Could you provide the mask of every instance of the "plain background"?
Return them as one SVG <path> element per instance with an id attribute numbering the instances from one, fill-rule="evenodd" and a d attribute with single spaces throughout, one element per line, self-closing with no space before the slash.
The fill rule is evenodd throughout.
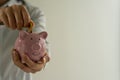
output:
<path id="1" fill-rule="evenodd" d="M 120 50 L 119 43 L 120 39 L 119 38 L 120 34 L 119 30 L 119 22 L 120 24 L 119 17 L 119 4 L 118 0 L 28 0 L 30 3 L 34 5 L 39 7 L 45 13 L 47 21 L 47 29 L 49 34 L 48 39 L 50 43 L 52 58 L 50 62 L 44 70 L 33 75 L 33 80 L 120 80 L 120 72 L 119 67 L 120 69 L 119 63 L 120 59 L 119 58 L 119 48 Z"/>

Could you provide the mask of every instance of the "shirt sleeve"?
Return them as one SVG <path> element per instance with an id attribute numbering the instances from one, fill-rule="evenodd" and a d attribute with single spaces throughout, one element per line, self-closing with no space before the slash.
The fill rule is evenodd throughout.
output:
<path id="1" fill-rule="evenodd" d="M 33 28 L 33 32 L 39 33 L 43 31 L 46 31 L 46 19 L 43 12 L 38 8 L 35 7 L 31 13 L 30 16 L 31 14 L 31 18 L 35 24 L 35 27 Z"/>
<path id="2" fill-rule="evenodd" d="M 34 28 L 33 28 L 32 32 L 39 33 L 43 31 L 46 31 L 47 33 L 46 26 L 46 19 L 43 12 L 38 8 L 36 7 L 32 7 L 28 9 L 30 10 L 29 11 L 31 18 L 35 24 Z M 46 39 L 46 43 L 47 47 L 46 45 L 47 52 L 49 55 L 50 57 L 50 52 L 48 39 L 47 41 Z"/>

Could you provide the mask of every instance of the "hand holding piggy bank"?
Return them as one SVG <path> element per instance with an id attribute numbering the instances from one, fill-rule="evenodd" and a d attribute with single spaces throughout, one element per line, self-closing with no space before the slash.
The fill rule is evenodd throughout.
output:
<path id="1" fill-rule="evenodd" d="M 14 49 L 16 49 L 20 55 L 21 57 L 23 53 L 24 54 L 25 53 L 30 59 L 34 61 L 38 61 L 45 55 L 46 47 L 45 39 L 47 38 L 47 32 L 43 31 L 45 32 L 37 33 L 29 33 L 25 31 L 20 31 L 19 34 L 18 38 L 16 40 L 15 44 Z M 21 59 L 22 61 L 22 56 Z"/>

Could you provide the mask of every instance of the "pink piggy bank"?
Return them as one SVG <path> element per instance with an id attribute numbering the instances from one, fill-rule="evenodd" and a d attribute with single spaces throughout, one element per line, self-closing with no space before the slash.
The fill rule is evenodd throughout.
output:
<path id="1" fill-rule="evenodd" d="M 19 34 L 18 38 L 17 38 L 15 43 L 14 48 L 15 49 L 19 52 L 20 56 L 25 53 L 30 59 L 34 61 L 38 61 L 44 56 L 46 49 L 46 45 L 45 40 L 47 36 L 47 32 L 43 31 L 45 32 L 37 33 L 29 33 L 25 31 L 20 31 Z"/>

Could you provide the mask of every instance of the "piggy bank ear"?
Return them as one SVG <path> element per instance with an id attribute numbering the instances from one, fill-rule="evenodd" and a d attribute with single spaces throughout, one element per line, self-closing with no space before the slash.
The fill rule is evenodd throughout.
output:
<path id="1" fill-rule="evenodd" d="M 42 37 L 42 38 L 46 39 L 48 34 L 46 34 L 48 33 L 44 31 L 44 32 L 39 33 L 40 37 Z"/>
<path id="2" fill-rule="evenodd" d="M 29 35 L 28 34 L 26 31 L 20 31 L 19 34 L 20 39 L 23 39 L 21 40 L 26 39 L 24 38 Z"/>

